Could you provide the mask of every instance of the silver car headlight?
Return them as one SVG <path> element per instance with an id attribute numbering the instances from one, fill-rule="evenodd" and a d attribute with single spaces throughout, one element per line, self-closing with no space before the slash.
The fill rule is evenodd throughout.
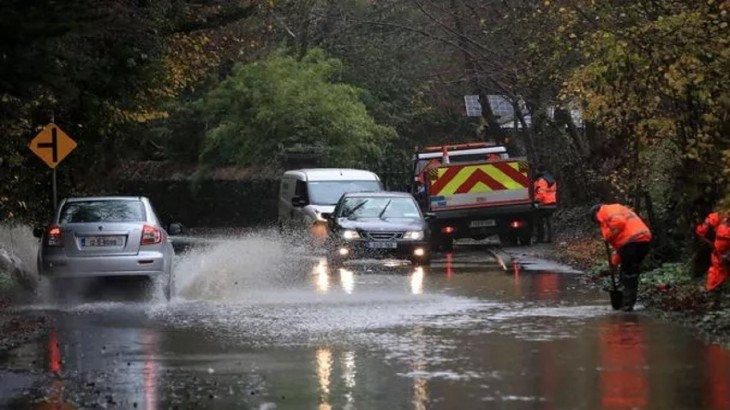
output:
<path id="1" fill-rule="evenodd" d="M 424 239 L 424 231 L 408 231 L 403 235 L 403 239 L 408 240 L 420 240 Z"/>
<path id="2" fill-rule="evenodd" d="M 342 238 L 346 240 L 351 240 L 358 239 L 361 237 L 357 231 L 348 229 L 342 231 Z"/>

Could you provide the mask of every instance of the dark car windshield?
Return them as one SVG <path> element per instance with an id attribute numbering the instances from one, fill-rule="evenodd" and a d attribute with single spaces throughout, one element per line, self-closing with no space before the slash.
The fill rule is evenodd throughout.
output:
<path id="1" fill-rule="evenodd" d="M 372 218 L 380 218 L 384 219 L 393 218 L 409 218 L 413 219 L 420 218 L 420 213 L 415 203 L 411 198 L 403 197 L 349 197 L 344 199 L 338 216 L 351 219 Z"/>
<path id="2" fill-rule="evenodd" d="M 382 191 L 382 187 L 379 181 L 313 181 L 308 183 L 309 199 L 310 203 L 316 205 L 333 205 L 337 203 L 344 193 L 353 192 L 373 192 Z"/>
<path id="3" fill-rule="evenodd" d="M 119 222 L 138 222 L 145 221 L 145 213 L 143 203 L 138 200 L 92 200 L 88 201 L 79 201 L 69 202 L 65 204 L 61 212 L 60 219 L 60 223 L 76 223 Z"/>

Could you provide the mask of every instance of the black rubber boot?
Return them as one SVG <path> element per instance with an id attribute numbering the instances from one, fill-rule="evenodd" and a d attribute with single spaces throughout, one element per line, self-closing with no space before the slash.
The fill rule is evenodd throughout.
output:
<path id="1" fill-rule="evenodd" d="M 638 277 L 622 277 L 623 287 L 623 304 L 620 310 L 629 312 L 632 311 L 637 300 L 638 288 Z"/>

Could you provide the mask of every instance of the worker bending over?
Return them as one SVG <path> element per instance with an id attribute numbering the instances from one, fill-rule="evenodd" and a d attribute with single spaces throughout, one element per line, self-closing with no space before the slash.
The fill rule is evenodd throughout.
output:
<path id="1" fill-rule="evenodd" d="M 634 211 L 627 207 L 619 204 L 600 204 L 593 207 L 591 211 L 592 219 L 599 225 L 603 239 L 612 246 L 616 252 L 612 257 L 610 263 L 615 266 L 620 265 L 620 282 L 622 286 L 623 302 L 621 309 L 625 311 L 631 311 L 636 303 L 641 263 L 648 253 L 652 236 L 649 228 Z"/>
<path id="2" fill-rule="evenodd" d="M 712 246 L 711 263 L 707 273 L 706 283 L 705 287 L 707 291 L 712 291 L 717 289 L 726 281 L 730 267 L 730 215 L 718 212 L 713 212 L 708 215 L 702 224 L 698 225 L 695 232 L 702 239 Z"/>

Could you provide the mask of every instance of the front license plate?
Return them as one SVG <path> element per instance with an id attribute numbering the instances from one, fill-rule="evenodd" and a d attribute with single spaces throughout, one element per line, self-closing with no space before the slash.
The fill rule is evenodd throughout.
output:
<path id="1" fill-rule="evenodd" d="M 367 242 L 367 247 L 371 249 L 396 249 L 397 247 L 397 243 L 395 242 Z"/>
<path id="2" fill-rule="evenodd" d="M 470 222 L 470 228 L 492 227 L 496 226 L 496 221 L 493 219 L 490 219 L 486 220 L 475 220 Z"/>
<path id="3" fill-rule="evenodd" d="M 88 236 L 80 238 L 80 242 L 82 247 L 124 247 L 124 236 Z"/>

